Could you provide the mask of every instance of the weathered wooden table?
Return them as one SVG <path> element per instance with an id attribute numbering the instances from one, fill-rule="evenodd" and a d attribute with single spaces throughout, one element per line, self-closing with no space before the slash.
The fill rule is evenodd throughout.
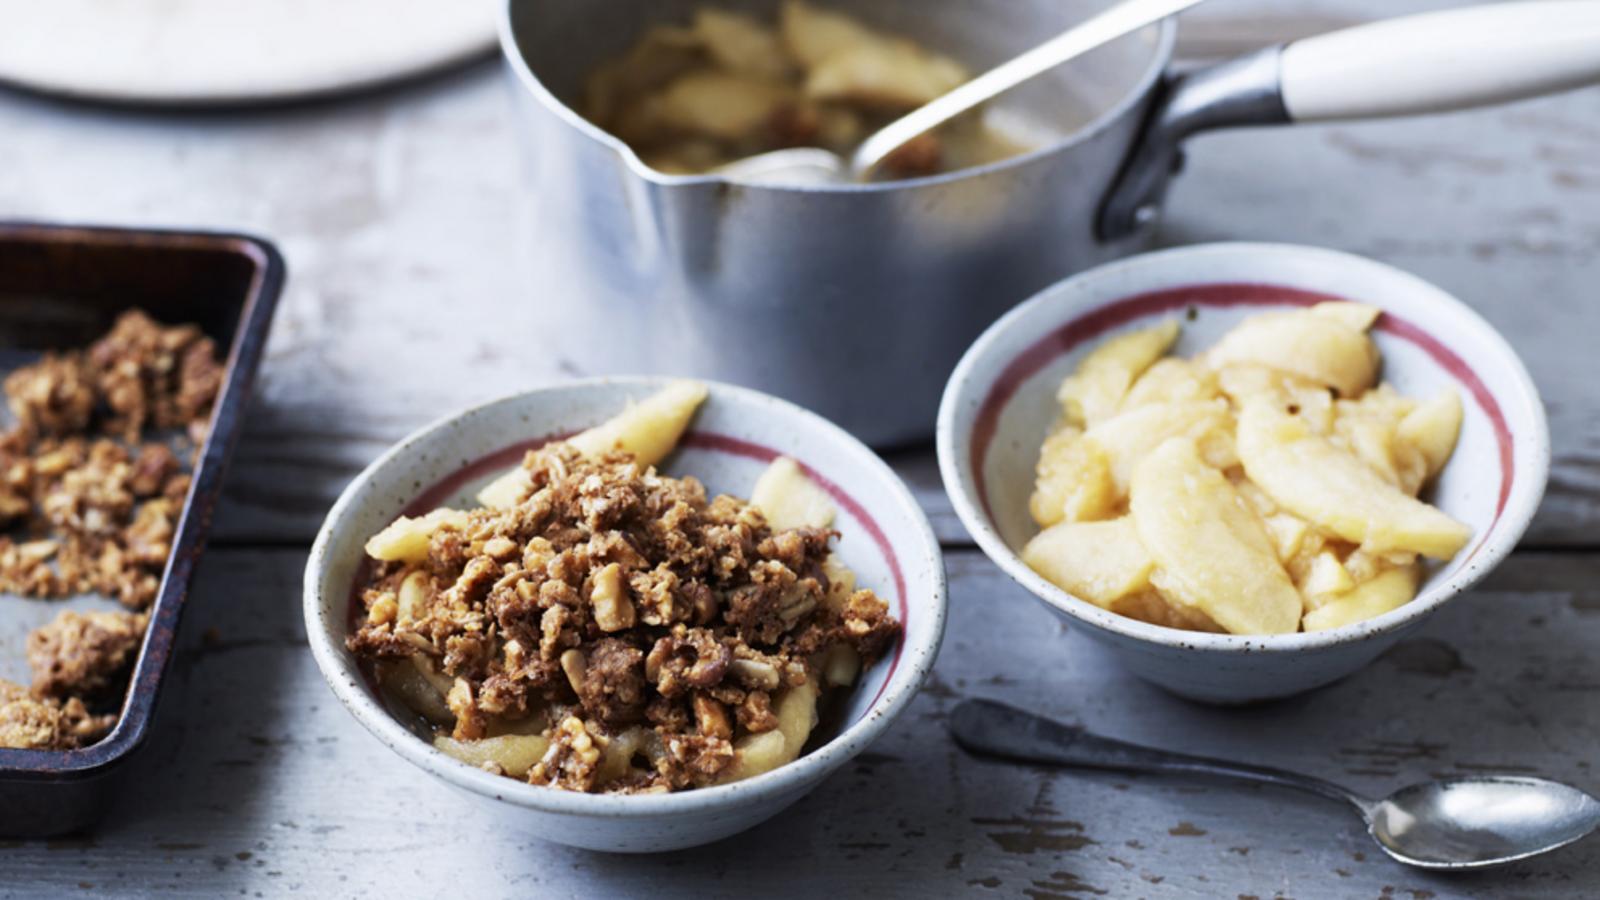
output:
<path id="1" fill-rule="evenodd" d="M 1196 142 L 1163 233 L 1168 244 L 1231 238 L 1301 241 L 1361 252 L 1419 272 L 1476 305 L 1522 352 L 1547 399 L 1556 452 L 1548 499 L 1522 549 L 1485 584 L 1360 675 L 1306 697 L 1240 710 L 1183 703 L 1134 680 L 1002 576 L 972 546 L 947 506 L 929 449 L 897 456 L 896 467 L 917 489 L 947 547 L 952 622 L 933 682 L 881 743 L 780 819 L 716 846 L 671 856 L 632 858 L 587 853 L 473 827 L 469 804 L 379 746 L 337 704 L 312 665 L 300 619 L 300 576 L 309 539 L 338 489 L 393 440 L 439 414 L 552 376 L 585 374 L 582 341 L 550 341 L 537 326 L 546 297 L 518 270 L 517 249 L 537 237 L 514 162 L 508 89 L 491 64 L 428 83 L 338 103 L 244 114 L 119 113 L 0 93 L 0 217 L 257 230 L 280 241 L 293 269 L 254 407 L 195 595 L 161 725 L 109 819 L 89 836 L 51 842 L 0 842 L 0 896 L 98 892 L 206 897 L 300 893 L 335 896 L 764 896 L 1294 897 L 1593 896 L 1600 891 L 1600 839 L 1482 877 L 1443 878 L 1406 870 L 1381 855 L 1343 809 L 1263 788 L 1045 771 L 971 760 L 947 740 L 943 719 L 958 697 L 998 696 L 1129 739 L 1298 768 L 1376 793 L 1424 777 L 1495 770 L 1544 774 L 1600 792 L 1600 653 L 1600 397 L 1592 388 L 1600 368 L 1600 90 L 1433 120 L 1219 135 Z M 1339 3 L 1337 18 L 1311 12 L 1313 3 L 1239 2 L 1214 6 L 1184 29 L 1190 55 L 1217 55 L 1394 11 L 1382 0 Z"/>

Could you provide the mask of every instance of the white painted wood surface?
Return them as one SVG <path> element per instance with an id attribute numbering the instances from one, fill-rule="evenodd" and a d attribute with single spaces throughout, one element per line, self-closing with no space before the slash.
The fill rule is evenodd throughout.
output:
<path id="1" fill-rule="evenodd" d="M 517 247 L 537 238 L 536 201 L 519 193 L 508 88 L 491 66 L 421 85 L 353 101 L 246 114 L 115 113 L 0 92 L 0 217 L 26 219 L 210 227 L 261 232 L 283 247 L 292 270 L 256 399 L 182 639 L 186 643 L 156 737 L 105 825 L 81 839 L 0 843 L 0 897 L 75 894 L 418 896 L 816 895 L 1106 897 L 1589 897 L 1600 879 L 1600 840 L 1478 879 L 1435 879 L 1387 862 L 1342 809 L 1263 789 L 1051 772 L 971 761 L 945 738 L 943 716 L 959 696 L 991 695 L 1083 722 L 1119 737 L 1304 769 L 1375 792 L 1430 775 L 1501 769 L 1546 774 L 1597 792 L 1593 749 L 1600 744 L 1600 539 L 1600 409 L 1593 347 L 1600 323 L 1600 90 L 1446 118 L 1215 135 L 1196 140 L 1162 235 L 1166 244 L 1235 238 L 1288 240 L 1350 249 L 1413 269 L 1473 303 L 1522 351 L 1548 402 L 1556 453 L 1549 497 L 1524 548 L 1486 587 L 1444 611 L 1417 637 L 1354 679 L 1304 698 L 1240 711 L 1186 705 L 1132 680 L 972 551 L 944 498 L 928 449 L 894 454 L 949 546 L 953 623 L 932 686 L 879 746 L 781 819 L 715 847 L 659 859 L 600 856 L 479 830 L 454 818 L 470 808 L 381 748 L 338 707 L 310 662 L 297 612 L 304 548 L 331 499 L 355 471 L 401 435 L 452 409 L 543 380 L 585 372 L 581 341 L 541 333 L 539 285 L 517 263 Z M 1191 52 L 1211 56 L 1397 11 L 1381 0 L 1312 4 L 1239 0 L 1206 8 L 1184 33 Z"/>

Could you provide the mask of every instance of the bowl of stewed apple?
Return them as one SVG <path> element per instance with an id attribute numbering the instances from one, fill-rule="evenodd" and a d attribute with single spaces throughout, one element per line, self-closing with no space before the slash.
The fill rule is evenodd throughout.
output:
<path id="1" fill-rule="evenodd" d="M 1511 346 L 1466 304 L 1419 278 L 1374 261 L 1318 248 L 1227 242 L 1168 250 L 1104 265 L 1049 288 L 995 323 L 970 349 L 948 383 L 936 436 L 941 472 L 957 513 L 983 550 L 1018 583 L 1117 656 L 1131 672 L 1183 696 L 1209 702 L 1242 703 L 1292 695 L 1342 678 L 1367 664 L 1477 582 L 1509 553 L 1526 529 L 1543 494 L 1549 466 L 1549 434 L 1537 390 Z"/>

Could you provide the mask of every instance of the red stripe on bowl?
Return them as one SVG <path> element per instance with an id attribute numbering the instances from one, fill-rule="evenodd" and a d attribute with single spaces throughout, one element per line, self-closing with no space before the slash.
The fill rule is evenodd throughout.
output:
<path id="1" fill-rule="evenodd" d="M 969 463 L 980 506 L 993 527 L 995 523 L 983 474 L 988 452 L 998 430 L 998 419 L 1021 385 L 1059 357 L 1113 329 L 1150 316 L 1197 307 L 1218 309 L 1223 308 L 1271 306 L 1307 306 L 1330 301 L 1346 301 L 1344 297 L 1277 285 L 1244 283 L 1216 283 L 1172 288 L 1135 295 L 1095 309 L 1055 329 L 1022 351 L 1000 374 L 985 397 L 974 422 Z M 1507 502 L 1514 478 L 1513 443 L 1500 404 L 1471 367 L 1449 347 L 1412 322 L 1385 311 L 1377 323 L 1377 329 L 1420 347 L 1467 390 L 1493 427 L 1500 458 L 1500 483 L 1495 515 L 1483 536 L 1493 529 Z M 1482 537 L 1466 559 L 1470 559 L 1483 544 Z"/>
<path id="2" fill-rule="evenodd" d="M 517 466 L 527 452 L 570 436 L 576 432 L 564 432 L 520 442 L 493 452 L 469 463 L 426 488 L 401 511 L 403 516 L 417 517 L 437 509 L 472 481 Z M 866 530 L 889 567 L 894 584 L 899 619 L 903 626 L 908 620 L 907 590 L 902 568 L 884 530 L 859 502 L 835 482 L 804 461 L 795 459 L 805 473 Z M 763 445 L 714 432 L 690 431 L 683 436 L 680 445 L 768 462 L 786 454 Z M 370 572 L 370 559 L 364 557 L 356 572 L 349 596 L 349 620 L 353 627 L 363 613 L 360 594 Z M 865 710 L 874 707 L 891 681 L 903 654 L 905 639 L 903 633 L 897 642 L 882 684 Z M 369 688 L 377 695 L 377 686 L 367 668 L 362 667 Z"/>

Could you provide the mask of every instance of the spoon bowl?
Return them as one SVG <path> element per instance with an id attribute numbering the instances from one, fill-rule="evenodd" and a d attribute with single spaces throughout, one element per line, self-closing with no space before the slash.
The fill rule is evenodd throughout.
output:
<path id="1" fill-rule="evenodd" d="M 1482 776 L 1413 784 L 1372 805 L 1366 815 L 1372 837 L 1394 858 L 1409 865 L 1439 869 L 1466 869 L 1497 865 L 1546 852 L 1583 838 L 1600 827 L 1600 801 L 1580 790 L 1545 779 L 1517 776 Z"/>

